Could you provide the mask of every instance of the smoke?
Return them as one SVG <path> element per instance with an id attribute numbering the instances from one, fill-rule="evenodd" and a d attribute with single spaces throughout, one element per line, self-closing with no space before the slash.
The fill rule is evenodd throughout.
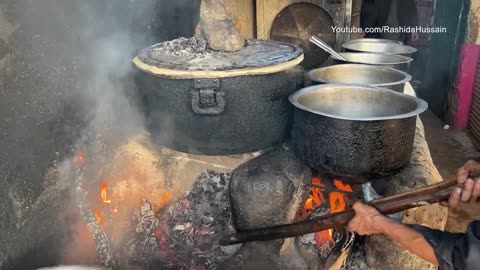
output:
<path id="1" fill-rule="evenodd" d="M 135 85 L 135 73 L 139 72 L 132 65 L 131 60 L 140 49 L 179 34 L 188 28 L 193 32 L 193 16 L 187 13 L 190 19 L 175 25 L 171 22 L 179 19 L 175 16 L 183 13 L 181 5 L 192 6 L 188 0 L 175 3 L 165 0 L 161 1 L 147 0 L 118 0 L 116 1 L 76 1 L 71 8 L 75 14 L 73 20 L 67 16 L 57 17 L 56 25 L 70 25 L 74 31 L 67 34 L 74 37 L 73 48 L 68 49 L 72 54 L 73 70 L 76 74 L 78 81 L 76 87 L 66 89 L 66 113 L 68 120 L 65 124 L 67 131 L 65 135 L 70 138 L 76 151 L 81 150 L 85 157 L 86 179 L 86 188 L 98 186 L 100 171 L 109 165 L 117 149 L 128 139 L 146 131 L 141 92 Z M 88 255 L 94 252 L 94 246 L 85 240 L 88 235 L 82 220 L 71 220 L 70 228 L 65 239 L 66 245 L 63 249 L 63 263 L 88 263 Z M 75 169 L 71 166 L 76 158 L 75 154 L 60 165 L 60 181 L 75 178 Z M 74 262 L 69 254 L 75 254 L 85 257 Z M 56 14 L 65 14 L 65 10 L 60 11 L 57 5 Z"/>

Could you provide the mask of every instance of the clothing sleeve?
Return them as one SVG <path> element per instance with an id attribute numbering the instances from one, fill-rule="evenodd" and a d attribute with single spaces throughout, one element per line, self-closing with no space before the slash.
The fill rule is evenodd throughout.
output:
<path id="1" fill-rule="evenodd" d="M 413 227 L 423 235 L 427 241 L 433 248 L 441 270 L 470 270 L 479 269 L 480 265 L 480 221 L 477 221 L 470 224 L 466 233 L 464 234 L 444 232 L 443 231 L 431 229 L 420 225 L 413 225 Z"/>

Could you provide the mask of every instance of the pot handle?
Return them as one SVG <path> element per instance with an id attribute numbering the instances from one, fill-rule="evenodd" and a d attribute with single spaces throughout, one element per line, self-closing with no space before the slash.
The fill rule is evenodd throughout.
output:
<path id="1" fill-rule="evenodd" d="M 195 89 L 191 91 L 192 97 L 192 108 L 195 113 L 199 115 L 210 116 L 214 116 L 221 115 L 225 111 L 226 105 L 225 92 L 219 92 L 218 89 L 220 89 L 220 79 L 196 79 L 194 83 L 194 87 Z"/>

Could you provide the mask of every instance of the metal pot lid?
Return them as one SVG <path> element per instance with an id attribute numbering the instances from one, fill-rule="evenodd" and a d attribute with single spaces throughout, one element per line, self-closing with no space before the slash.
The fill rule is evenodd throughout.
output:
<path id="1" fill-rule="evenodd" d="M 250 75 L 258 75 L 275 73 L 283 71 L 293 67 L 302 62 L 303 58 L 303 53 L 302 49 L 296 46 L 285 43 L 275 41 L 259 40 L 249 40 L 246 45 L 242 50 L 235 52 L 222 52 L 209 49 L 203 44 L 199 43 L 195 38 L 180 38 L 178 39 L 157 44 L 142 50 L 133 61 L 137 68 L 143 71 L 157 76 L 179 78 L 217 78 Z"/>

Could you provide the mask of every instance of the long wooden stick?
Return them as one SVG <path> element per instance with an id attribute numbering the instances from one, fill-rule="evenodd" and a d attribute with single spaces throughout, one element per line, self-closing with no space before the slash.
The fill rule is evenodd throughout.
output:
<path id="1" fill-rule="evenodd" d="M 301 222 L 287 225 L 283 225 L 255 230 L 239 232 L 222 238 L 219 243 L 224 246 L 254 241 L 267 241 L 294 237 L 326 230 L 346 226 L 355 215 L 354 209 L 348 209 L 334 214 L 330 214 Z M 369 204 L 385 215 L 392 214 L 421 206 L 440 202 L 448 199 L 454 187 L 458 185 L 457 179 L 443 182 L 416 190 L 407 192 L 373 201 Z M 480 177 L 480 170 L 475 170 L 470 173 L 472 178 Z"/>

